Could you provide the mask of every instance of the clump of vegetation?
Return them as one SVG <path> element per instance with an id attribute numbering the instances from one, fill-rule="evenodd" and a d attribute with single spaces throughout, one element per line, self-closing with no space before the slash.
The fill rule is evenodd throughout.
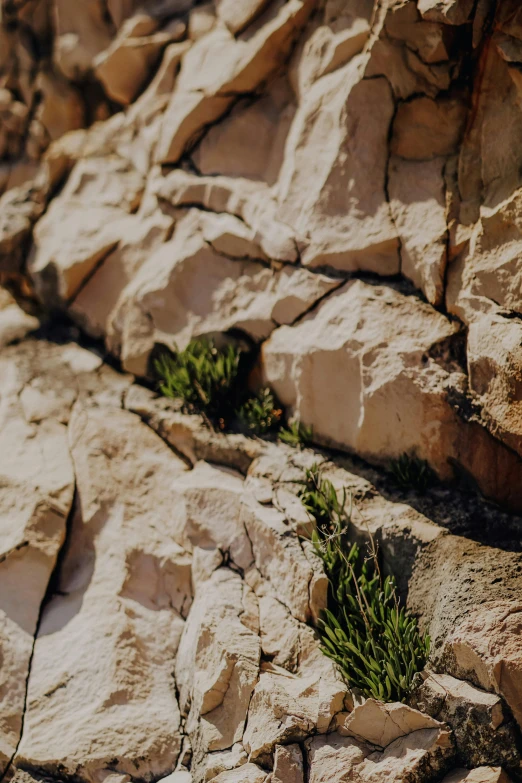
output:
<path id="1" fill-rule="evenodd" d="M 404 453 L 399 458 L 392 460 L 389 464 L 389 470 L 395 481 L 401 488 L 414 489 L 420 492 L 424 492 L 435 480 L 435 475 L 427 462 L 412 454 Z"/>
<path id="2" fill-rule="evenodd" d="M 279 427 L 283 412 L 282 410 L 276 403 L 273 395 L 269 388 L 262 388 L 258 394 L 249 398 L 238 410 L 238 417 L 242 426 L 248 434 L 261 436 L 275 430 Z"/>
<path id="3" fill-rule="evenodd" d="M 365 557 L 356 543 L 349 545 L 348 530 L 351 514 L 351 503 L 344 489 L 340 499 L 331 482 L 322 476 L 319 468 L 315 464 L 300 482 L 299 496 L 304 506 L 316 523 L 311 539 L 315 551 L 322 561 L 330 583 L 327 609 L 323 613 L 319 626 L 323 652 L 336 663 L 349 686 L 358 688 L 366 696 L 385 701 L 403 701 L 408 694 L 415 674 L 424 668 L 429 654 L 430 637 L 420 635 L 416 619 L 399 603 L 394 577 L 382 575 L 377 549 L 372 538 Z"/>
<path id="4" fill-rule="evenodd" d="M 160 382 L 159 388 L 163 395 L 170 398 L 181 398 L 189 412 L 200 412 L 212 417 L 223 417 L 233 404 L 234 394 L 239 369 L 240 351 L 236 346 L 229 345 L 222 349 L 218 349 L 212 340 L 200 339 L 191 341 L 185 350 L 171 354 L 165 353 L 155 361 L 154 366 Z"/>
<path id="5" fill-rule="evenodd" d="M 297 420 L 290 423 L 288 428 L 281 428 L 278 437 L 281 441 L 295 448 L 302 448 L 312 442 L 313 435 L 313 431 L 312 427 L 307 427 L 299 421 Z"/>

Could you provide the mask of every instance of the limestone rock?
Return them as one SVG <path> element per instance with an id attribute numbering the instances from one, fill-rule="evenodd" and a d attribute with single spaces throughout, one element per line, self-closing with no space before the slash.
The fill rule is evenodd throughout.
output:
<path id="1" fill-rule="evenodd" d="M 266 772 L 256 765 L 257 764 L 249 763 L 237 769 L 230 771 L 225 771 L 223 772 L 213 779 L 213 783 L 265 783 L 267 776 Z"/>
<path id="2" fill-rule="evenodd" d="M 440 156 L 446 156 L 456 151 L 466 117 L 466 111 L 462 102 L 457 99 L 443 99 L 436 101 L 426 97 L 421 97 L 407 102 L 401 103 L 394 120 L 391 147 L 392 153 L 408 160 L 425 160 Z"/>
<path id="3" fill-rule="evenodd" d="M 175 169 L 157 182 L 156 191 L 158 198 L 174 206 L 199 206 L 212 212 L 229 213 L 241 219 L 253 232 L 254 240 L 266 256 L 275 261 L 288 262 L 292 263 L 299 259 L 293 230 L 280 220 L 275 199 L 265 183 L 252 181 L 243 177 L 213 176 L 196 176 L 180 169 Z"/>
<path id="4" fill-rule="evenodd" d="M 112 319 L 117 307 L 123 289 L 134 277 L 143 263 L 165 242 L 174 224 L 174 218 L 168 211 L 159 208 L 154 197 L 145 192 L 142 203 L 137 213 L 125 221 L 124 228 L 118 246 L 108 254 L 92 276 L 86 278 L 70 306 L 70 310 L 75 318 L 90 335 L 101 338 L 110 332 Z"/>
<path id="5" fill-rule="evenodd" d="M 292 745 L 284 746 L 280 745 L 276 747 L 274 761 L 274 769 L 269 783 L 304 783 L 304 774 L 303 757 L 301 749 L 299 745 Z"/>
<path id="6" fill-rule="evenodd" d="M 288 137 L 285 158 L 278 184 L 279 218 L 294 229 L 300 245 L 303 264 L 311 266 L 327 265 L 348 271 L 362 269 L 382 274 L 394 274 L 399 270 L 398 242 L 385 192 L 385 172 L 388 155 L 388 132 L 394 109 L 390 88 L 385 79 L 361 80 L 359 64 L 355 61 L 322 78 L 312 86 L 298 110 Z"/>
<path id="7" fill-rule="evenodd" d="M 240 329 L 256 340 L 265 339 L 277 323 L 291 323 L 325 293 L 339 284 L 327 276 L 315 276 L 305 270 L 285 268 L 275 272 L 257 262 L 228 259 L 215 252 L 205 241 L 202 232 L 206 217 L 196 210 L 191 210 L 177 225 L 173 238 L 159 247 L 145 262 L 123 292 L 109 332 L 109 344 L 120 346 L 124 366 L 137 374 L 146 374 L 148 356 L 155 343 L 160 343 L 173 350 L 181 350 L 195 337 L 216 332 L 225 332 L 233 328 Z M 205 278 L 209 286 L 202 287 L 198 282 Z"/>
<path id="8" fill-rule="evenodd" d="M 431 20 L 439 21 L 450 24 L 459 25 L 467 22 L 473 6 L 472 0 L 419 0 L 418 7 L 420 12 L 426 19 Z"/>
<path id="9" fill-rule="evenodd" d="M 139 415 L 168 443 L 180 453 L 193 465 L 199 460 L 206 460 L 231 468 L 245 474 L 255 458 L 263 451 L 263 446 L 259 442 L 238 434 L 227 434 L 215 432 L 204 426 L 202 416 L 181 414 L 179 402 L 159 397 L 145 387 L 134 385 L 125 397 L 125 407 Z"/>
<path id="10" fill-rule="evenodd" d="M 227 26 L 231 33 L 235 35 L 240 32 L 252 22 L 264 9 L 268 5 L 267 0 L 242 0 L 238 3 L 233 0 L 217 0 L 216 5 L 217 17 Z"/>
<path id="11" fill-rule="evenodd" d="M 96 57 L 94 70 L 97 77 L 103 85 L 108 96 L 122 105 L 127 105 L 133 102 L 150 76 L 162 53 L 166 46 L 182 37 L 185 31 L 184 25 L 180 23 L 179 28 L 172 31 L 157 31 L 157 22 L 152 18 L 145 15 L 138 15 L 128 19 L 122 26 L 118 35 L 109 48 Z"/>
<path id="12" fill-rule="evenodd" d="M 467 680 L 487 691 L 497 693 L 504 698 L 518 723 L 522 720 L 517 672 L 520 665 L 519 609 L 518 596 L 520 588 L 520 554 L 508 552 L 480 545 L 462 538 L 444 536 L 435 540 L 424 549 L 417 561 L 410 584 L 409 603 L 414 612 L 419 614 L 432 639 L 432 659 L 438 667 L 443 665 L 445 673 Z"/>
<path id="13" fill-rule="evenodd" d="M 309 587 L 314 575 L 313 568 L 296 539 L 288 534 L 290 529 L 283 515 L 274 508 L 266 507 L 247 496 L 241 510 L 241 520 L 251 542 L 255 565 L 263 576 L 271 582 L 279 599 L 290 611 L 296 619 L 305 622 L 313 617 L 317 617 L 326 604 L 326 592 L 327 584 L 323 584 L 322 593 L 314 596 L 316 606 L 311 605 Z"/>
<path id="14" fill-rule="evenodd" d="M 352 779 L 375 783 L 383 779 L 396 783 L 408 779 L 414 781 L 424 780 L 426 774 L 433 776 L 441 775 L 447 770 L 451 763 L 453 751 L 449 734 L 443 729 L 432 728 L 415 731 L 392 742 L 383 752 L 377 751 L 353 738 L 344 738 L 335 733 L 316 737 L 306 743 L 308 755 L 311 783 L 343 783 Z"/>
<path id="15" fill-rule="evenodd" d="M 376 459 L 407 451 L 423 440 L 421 433 L 426 431 L 426 446 L 431 438 L 427 433 L 433 431 L 433 422 L 412 419 L 418 413 L 423 417 L 428 409 L 414 399 L 422 387 L 422 376 L 426 372 L 426 392 L 431 398 L 431 408 L 439 423 L 448 417 L 436 380 L 441 390 L 447 375 L 433 364 L 429 371 L 421 368 L 420 356 L 436 343 L 449 338 L 456 328 L 441 316 L 411 297 L 406 297 L 389 288 L 371 286 L 359 281 L 352 281 L 343 286 L 297 325 L 278 329 L 263 346 L 263 367 L 265 377 L 283 403 L 303 422 L 313 426 L 315 438 L 350 448 Z M 381 317 L 387 321 L 387 345 L 381 344 L 377 322 Z M 393 380 L 403 388 L 392 393 Z M 446 455 L 440 454 L 439 465 L 442 470 Z M 412 357 L 407 369 L 404 363 L 408 354 Z M 396 420 L 401 421 L 401 432 L 397 429 Z M 395 406 L 390 417 L 389 405 Z M 328 378 L 326 388 L 321 384 Z"/>
<path id="16" fill-rule="evenodd" d="M 95 56 L 110 44 L 111 36 L 111 30 L 104 12 L 103 4 L 100 0 L 78 7 L 72 6 L 68 0 L 56 0 L 54 11 L 56 30 L 55 50 L 54 55 L 57 64 L 68 79 L 74 80 L 86 73 L 91 66 Z"/>
<path id="17" fill-rule="evenodd" d="M 221 772 L 231 771 L 248 763 L 248 757 L 241 743 L 235 743 L 230 750 L 213 752 L 208 754 L 206 760 L 204 774 L 204 781 L 214 780 Z"/>
<path id="18" fill-rule="evenodd" d="M 65 539 L 67 518 L 72 504 L 74 488 L 74 475 L 68 448 L 66 427 L 52 415 L 38 422 L 27 422 L 20 396 L 27 379 L 17 353 L 23 353 L 19 350 L 3 355 L 0 361 L 2 382 L 0 414 L 0 652 L 2 663 L 0 678 L 0 770 L 2 775 L 15 752 L 20 739 L 33 642 L 42 603 L 61 547 Z"/>
<path id="19" fill-rule="evenodd" d="M 123 160 L 116 158 L 101 159 L 87 158 L 77 164 L 60 196 L 54 199 L 48 211 L 35 227 L 33 248 L 28 263 L 28 267 L 42 300 L 53 302 L 69 299 L 76 294 L 84 281 L 124 236 L 130 213 L 138 207 L 143 189 L 143 179 Z"/>
<path id="20" fill-rule="evenodd" d="M 244 738 L 244 744 L 252 760 L 258 760 L 264 764 L 268 763 L 276 745 L 280 743 L 286 744 L 302 740 L 311 735 L 316 729 L 323 733 L 327 731 L 335 714 L 343 708 L 346 687 L 340 682 L 324 684 L 314 675 L 296 676 L 271 664 L 264 664 L 259 679 L 252 696 Z"/>
<path id="21" fill-rule="evenodd" d="M 215 3 L 211 0 L 211 2 L 205 2 L 191 9 L 189 14 L 188 29 L 188 36 L 191 42 L 197 41 L 211 31 L 215 27 L 216 21 L 216 12 Z"/>
<path id="22" fill-rule="evenodd" d="M 499 765 L 514 769 L 520 765 L 520 754 L 517 749 L 516 730 L 506 714 L 501 700 L 497 695 L 483 691 L 468 682 L 456 679 L 450 675 L 424 671 L 421 676 L 422 682 L 414 689 L 409 702 L 423 711 L 449 724 L 453 730 L 459 759 L 468 766 Z"/>
<path id="23" fill-rule="evenodd" d="M 173 656 L 183 631 L 183 615 L 190 604 L 190 560 L 174 539 L 169 481 L 186 467 L 135 415 L 114 408 L 95 407 L 84 402 L 76 405 L 69 429 L 78 495 L 67 552 L 60 566 L 56 588 L 44 611 L 34 649 L 23 737 L 15 760 L 19 766 L 48 773 L 73 774 L 90 781 L 115 765 L 120 773 L 162 777 L 173 769 L 180 749 L 179 726 L 180 718 L 172 675 Z"/>
<path id="24" fill-rule="evenodd" d="M 30 240 L 33 225 L 41 215 L 46 205 L 46 195 L 30 181 L 25 185 L 9 190 L 0 197 L 0 273 L 7 277 L 20 275 L 25 257 L 27 245 Z"/>
<path id="25" fill-rule="evenodd" d="M 385 704 L 373 699 L 368 699 L 363 703 L 356 706 L 343 723 L 338 724 L 338 732 L 343 736 L 351 736 L 368 743 L 383 748 L 396 740 L 413 732 L 428 729 L 439 728 L 441 724 L 429 716 L 400 703 Z"/>
<path id="26" fill-rule="evenodd" d="M 38 75 L 36 85 L 41 94 L 41 101 L 36 112 L 36 118 L 42 125 L 51 141 L 59 138 L 66 133 L 83 127 L 85 123 L 85 106 L 79 90 L 72 86 L 62 76 L 51 71 L 41 71 Z"/>
<path id="27" fill-rule="evenodd" d="M 444 160 L 439 157 L 427 162 L 409 161 L 391 158 L 389 170 L 389 188 L 391 209 L 395 225 L 401 241 L 401 271 L 421 290 L 432 304 L 439 305 L 443 302 L 447 254 L 447 227 L 444 177 Z"/>
<path id="28" fill-rule="evenodd" d="M 39 322 L 36 318 L 26 313 L 22 310 L 5 290 L 0 289 L 0 348 L 3 348 L 12 342 L 23 339 L 29 332 L 38 328 Z"/>
<path id="29" fill-rule="evenodd" d="M 522 701 L 519 683 L 521 663 L 520 650 L 520 626 L 522 614 L 522 608 L 516 601 L 509 603 L 498 601 L 488 601 L 483 606 L 473 609 L 449 636 L 446 642 L 444 653 L 453 662 L 452 671 L 465 679 L 471 679 L 487 690 L 492 690 L 500 694 L 506 701 L 519 725 L 522 724 Z"/>
<path id="30" fill-rule="evenodd" d="M 158 162 L 175 163 L 204 129 L 224 114 L 233 103 L 234 95 L 252 92 L 275 71 L 288 53 L 299 31 L 304 25 L 313 5 L 312 1 L 292 0 L 286 4 L 280 0 L 270 6 L 266 13 L 257 20 L 255 28 L 250 28 L 247 35 L 240 36 L 236 39 L 225 26 L 219 26 L 197 41 L 185 57 L 175 90 L 164 118 L 163 129 L 156 153 Z M 203 61 L 206 68 L 199 67 Z"/>
<path id="31" fill-rule="evenodd" d="M 292 59 L 290 67 L 290 75 L 294 89 L 299 98 L 303 97 L 311 85 L 320 77 L 344 65 L 361 52 L 369 37 L 373 7 L 371 0 L 357 0 L 348 4 L 343 3 L 338 0 L 329 0 L 324 7 L 324 12 L 310 24 Z"/>
<path id="32" fill-rule="evenodd" d="M 191 471 L 177 480 L 173 486 L 173 501 L 184 505 L 186 517 L 185 535 L 192 545 L 208 549 L 217 549 L 223 554 L 229 556 L 235 565 L 245 571 L 253 562 L 252 548 L 241 519 L 241 501 L 245 492 L 242 477 L 230 470 L 213 466 L 199 461 Z"/>
<path id="33" fill-rule="evenodd" d="M 479 767 L 471 770 L 465 769 L 457 769 L 445 777 L 442 783 L 511 783 L 509 776 L 499 767 Z"/>
<path id="34" fill-rule="evenodd" d="M 372 461 L 382 461 L 412 450 L 429 461 L 440 475 L 450 477 L 450 460 L 472 476 L 484 494 L 498 497 L 516 509 L 522 499 L 516 491 L 517 480 L 506 475 L 517 476 L 522 466 L 519 459 L 488 435 L 480 425 L 460 419 L 449 403 L 447 392 L 453 388 L 458 395 L 464 392 L 462 368 L 437 361 L 438 347 L 449 344 L 458 327 L 428 306 L 389 287 L 372 286 L 360 281 L 350 281 L 331 295 L 296 325 L 277 329 L 263 345 L 262 368 L 265 381 L 271 385 L 291 414 L 313 428 L 314 439 L 322 443 L 355 451 Z M 386 343 L 381 341 L 382 331 L 376 326 L 379 320 L 385 321 Z M 484 471 L 483 462 L 487 453 L 488 468 Z"/>
<path id="35" fill-rule="evenodd" d="M 201 175 L 221 175 L 262 181 L 271 186 L 276 182 L 284 159 L 285 151 L 285 144 L 295 113 L 295 97 L 292 93 L 288 79 L 282 77 L 273 82 L 258 100 L 245 99 L 238 101 L 228 116 L 223 119 L 220 123 L 209 128 L 191 155 Z"/>
<path id="36" fill-rule="evenodd" d="M 208 751 L 224 750 L 241 741 L 252 692 L 257 681 L 260 652 L 259 636 L 249 627 L 258 623 L 257 606 L 251 600 L 251 593 L 238 574 L 227 568 L 220 568 L 212 574 L 209 580 L 199 585 L 191 611 L 185 627 L 176 660 L 176 677 L 182 714 L 188 715 L 187 724 L 198 759 Z"/>

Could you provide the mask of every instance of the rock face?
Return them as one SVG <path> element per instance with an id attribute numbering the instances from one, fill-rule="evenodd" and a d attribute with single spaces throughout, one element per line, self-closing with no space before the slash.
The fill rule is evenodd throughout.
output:
<path id="1" fill-rule="evenodd" d="M 102 340 L 128 371 L 146 377 L 155 345 L 182 348 L 194 336 L 234 332 L 262 345 L 260 372 L 294 414 L 313 427 L 314 438 L 379 463 L 411 450 L 427 461 L 444 480 L 466 474 L 484 494 L 515 510 L 522 509 L 521 479 L 519 272 L 520 135 L 522 34 L 514 0 L 495 5 L 467 0 L 339 1 L 222 0 L 198 6 L 191 0 L 96 2 L 76 11 L 63 0 L 8 4 L 1 22 L 0 93 L 0 275 L 20 297 L 31 295 L 46 307 L 65 309 L 88 334 Z"/>
<path id="2" fill-rule="evenodd" d="M 186 783 L 209 781 L 296 783 L 350 781 L 431 783 L 451 773 L 449 780 L 506 781 L 520 766 L 517 605 L 519 556 L 461 539 L 404 503 L 385 498 L 366 477 L 324 460 L 325 456 L 247 438 L 210 432 L 200 417 L 188 415 L 104 364 L 100 356 L 69 341 L 77 332 L 70 327 L 65 339 L 45 340 L 40 333 L 3 348 L 0 358 L 4 445 L 0 491 L 5 546 L 0 571 L 2 606 L 0 718 L 3 727 L 2 770 L 19 783 L 70 778 L 87 783 L 118 777 Z M 382 549 L 384 567 L 410 581 L 410 601 L 432 633 L 437 672 L 423 673 L 409 704 L 386 704 L 351 693 L 332 662 L 322 654 L 314 626 L 326 602 L 327 580 L 302 534 L 310 525 L 296 494 L 303 469 L 319 459 L 337 488 L 347 487 L 358 500 L 350 535 L 362 542 L 370 531 Z M 493 583 L 488 602 L 480 602 L 486 582 Z M 16 323 L 16 306 L 6 297 L 7 310 Z M 505 575 L 502 584 L 494 578 L 501 568 Z M 463 773 L 458 764 L 475 768 Z"/>
<path id="3" fill-rule="evenodd" d="M 257 783 L 496 781 L 519 779 L 522 748 L 520 526 L 522 507 L 522 217 L 522 16 L 517 0 L 149 0 L 4 0 L 0 6 L 0 327 L 0 777 L 22 783 L 45 780 L 87 783 L 250 781 Z M 429 669 L 418 678 L 409 704 L 385 705 L 350 694 L 334 665 L 321 653 L 315 629 L 328 600 L 328 581 L 309 541 L 311 522 L 296 495 L 296 481 L 317 461 L 339 491 L 348 490 L 355 501 L 349 536 L 363 547 L 373 536 L 385 570 L 433 640 Z M 318 453 L 215 430 L 154 393 L 153 356 L 206 336 L 236 340 L 251 351 L 250 388 L 270 386 L 290 419 L 310 427 Z M 404 454 L 426 461 L 440 483 L 424 494 L 395 485 L 383 472 Z"/>

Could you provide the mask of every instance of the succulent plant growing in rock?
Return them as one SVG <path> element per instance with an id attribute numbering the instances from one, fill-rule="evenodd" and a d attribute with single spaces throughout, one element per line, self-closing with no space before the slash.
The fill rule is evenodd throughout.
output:
<path id="1" fill-rule="evenodd" d="M 413 454 L 405 453 L 399 457 L 390 461 L 389 466 L 389 470 L 397 484 L 401 487 L 414 489 L 422 493 L 434 482 L 435 476 L 431 468 L 427 462 L 419 458 Z"/>
<path id="2" fill-rule="evenodd" d="M 345 489 L 340 499 L 332 483 L 321 475 L 320 469 L 315 465 L 306 471 L 299 493 L 303 505 L 316 522 L 311 539 L 316 554 L 321 558 L 330 583 L 328 603 L 319 624 L 323 652 L 336 663 L 348 684 L 361 690 L 364 695 L 385 701 L 403 701 L 408 694 L 415 674 L 424 668 L 429 654 L 430 639 L 420 634 L 416 619 L 399 603 L 394 577 L 382 575 L 377 548 L 371 535 L 367 552 L 363 553 L 357 544 L 349 542 L 348 531 L 351 514 L 351 501 L 347 508 L 348 495 Z"/>
<path id="3" fill-rule="evenodd" d="M 227 345 L 224 349 L 217 348 L 212 340 L 198 339 L 190 342 L 186 348 L 173 354 L 165 353 L 156 360 L 154 365 L 159 381 L 159 389 L 165 397 L 182 399 L 188 411 L 204 413 L 212 417 L 224 417 L 233 405 L 233 393 L 239 369 L 240 351 L 235 345 Z"/>
<path id="4" fill-rule="evenodd" d="M 279 425 L 283 412 L 276 402 L 273 394 L 269 388 L 264 388 L 259 391 L 257 395 L 251 397 L 238 409 L 238 417 L 243 429 L 245 430 L 247 434 L 261 436 L 275 430 Z"/>
<path id="5" fill-rule="evenodd" d="M 313 435 L 313 428 L 305 426 L 302 422 L 296 420 L 288 424 L 288 428 L 281 428 L 281 429 L 278 435 L 279 440 L 289 445 L 297 448 L 301 448 L 307 445 L 311 444 Z"/>

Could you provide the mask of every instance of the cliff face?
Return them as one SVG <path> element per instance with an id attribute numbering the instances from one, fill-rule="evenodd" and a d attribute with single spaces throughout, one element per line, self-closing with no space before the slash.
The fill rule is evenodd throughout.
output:
<path id="1" fill-rule="evenodd" d="M 261 372 L 290 412 L 314 427 L 315 439 L 381 462 L 413 449 L 447 479 L 457 469 L 472 476 L 484 493 L 514 508 L 522 508 L 520 389 L 520 218 L 522 150 L 522 16 L 516 0 L 373 2 L 369 0 L 218 3 L 191 8 L 189 0 L 166 2 L 92 2 L 73 9 L 68 2 L 3 3 L 0 149 L 2 157 L 1 266 L 5 278 L 31 288 L 43 306 L 64 307 L 88 334 L 102 338 L 128 371 L 145 376 L 150 352 L 156 344 L 182 348 L 193 336 L 239 330 L 261 346 Z"/>
<path id="2" fill-rule="evenodd" d="M 522 725 L 520 520 L 509 513 L 522 511 L 522 13 L 519 0 L 224 0 L 199 5 L 188 0 L 0 0 L 0 280 L 25 312 L 0 288 L 0 779 L 17 783 L 153 783 L 167 777 L 169 783 L 507 783 L 521 779 Z M 420 676 L 408 706 L 358 699 L 322 652 L 313 629 L 327 600 L 327 576 L 302 534 L 311 524 L 296 495 L 297 482 L 314 462 L 355 500 L 351 534 L 359 542 L 375 537 L 384 563 L 432 640 L 431 669 Z M 257 358 L 251 382 L 270 386 L 290 416 L 313 428 L 314 445 L 338 450 L 315 452 L 213 431 L 146 387 L 155 350 L 185 348 L 193 338 L 211 335 L 247 343 Z M 379 468 L 406 452 L 427 461 L 444 482 L 426 496 L 398 490 Z M 454 479 L 475 489 L 469 496 L 450 486 Z"/>

